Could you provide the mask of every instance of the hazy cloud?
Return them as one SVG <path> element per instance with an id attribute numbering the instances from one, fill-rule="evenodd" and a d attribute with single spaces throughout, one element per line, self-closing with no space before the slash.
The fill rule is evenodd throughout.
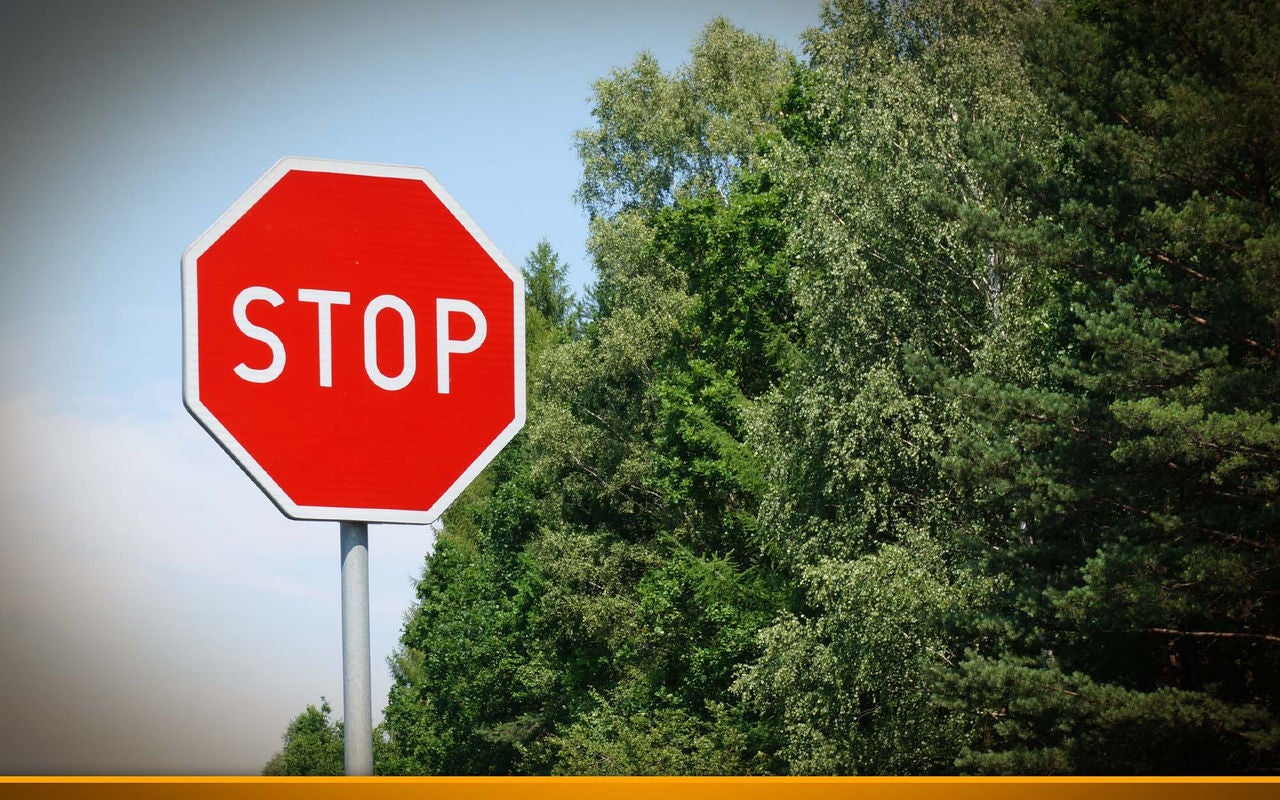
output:
<path id="1" fill-rule="evenodd" d="M 180 413 L 150 421 L 123 416 L 101 421 L 49 410 L 50 404 L 18 399 L 0 404 L 0 505 L 5 511 L 0 547 L 0 685 L 0 772 L 157 773 L 256 772 L 276 748 L 287 721 L 323 694 L 341 712 L 338 540 L 337 523 L 302 523 L 285 520 L 191 419 Z M 370 544 L 375 707 L 381 708 L 390 683 L 384 660 L 393 648 L 432 534 L 422 527 L 372 526 Z"/>

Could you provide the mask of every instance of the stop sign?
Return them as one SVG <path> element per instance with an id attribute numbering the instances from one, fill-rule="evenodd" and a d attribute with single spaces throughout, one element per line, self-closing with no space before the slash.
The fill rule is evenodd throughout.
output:
<path id="1" fill-rule="evenodd" d="M 426 170 L 411 167 L 287 158 L 275 164 L 183 254 L 184 400 L 189 410 L 287 516 L 298 519 L 423 523 L 433 521 L 516 433 L 525 420 L 524 291 L 522 276 Z"/>

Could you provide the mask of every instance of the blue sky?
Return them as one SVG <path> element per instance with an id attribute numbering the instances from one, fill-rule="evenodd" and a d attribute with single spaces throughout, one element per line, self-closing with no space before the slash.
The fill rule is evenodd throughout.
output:
<path id="1" fill-rule="evenodd" d="M 543 236 L 569 261 L 575 289 L 591 281 L 584 245 L 587 220 L 570 199 L 579 176 L 572 132 L 589 125 L 590 83 L 647 49 L 669 70 L 683 63 L 700 28 L 716 14 L 799 52 L 798 34 L 817 20 L 819 1 L 353 3 L 247 2 L 0 2 L 0 420 L 0 674 L 7 676 L 0 691 L 0 773 L 256 772 L 276 748 L 288 719 L 324 695 L 341 715 L 337 523 L 294 523 L 283 518 L 181 407 L 179 259 L 183 250 L 274 162 L 285 155 L 416 165 L 427 168 L 517 265 Z M 371 526 L 370 543 L 375 709 L 382 708 L 390 678 L 386 666 L 431 538 L 427 527 Z"/>

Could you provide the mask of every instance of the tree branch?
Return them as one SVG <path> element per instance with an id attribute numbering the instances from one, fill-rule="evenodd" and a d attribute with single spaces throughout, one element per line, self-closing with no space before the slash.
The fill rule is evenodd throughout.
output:
<path id="1" fill-rule="evenodd" d="M 1280 636 L 1275 635 L 1241 632 L 1207 631 L 1189 631 L 1158 627 L 1129 629 L 1115 632 L 1132 633 L 1145 633 L 1202 638 L 1231 639 L 1240 639 L 1258 641 L 1263 641 L 1280 644 Z"/>

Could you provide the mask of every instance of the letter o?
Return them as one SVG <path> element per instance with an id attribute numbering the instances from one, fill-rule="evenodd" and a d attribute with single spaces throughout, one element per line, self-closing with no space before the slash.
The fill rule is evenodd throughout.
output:
<path id="1" fill-rule="evenodd" d="M 388 391 L 397 391 L 406 387 L 412 380 L 416 371 L 416 352 L 415 319 L 411 308 L 404 300 L 394 295 L 384 294 L 373 299 L 366 307 L 363 318 L 364 338 L 364 365 L 370 380 L 379 387 Z M 384 310 L 393 310 L 401 317 L 403 334 L 403 364 L 400 373 L 395 376 L 388 376 L 381 372 L 377 358 L 377 315 Z"/>

